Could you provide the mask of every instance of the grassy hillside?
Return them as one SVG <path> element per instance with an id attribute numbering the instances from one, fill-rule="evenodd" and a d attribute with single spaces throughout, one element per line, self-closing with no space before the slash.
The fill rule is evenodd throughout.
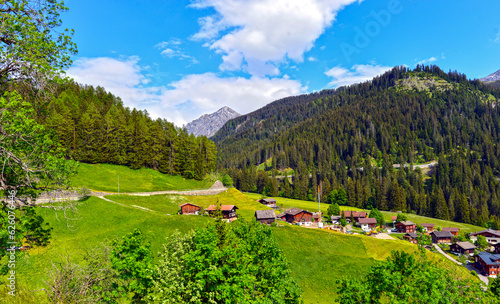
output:
<path id="1" fill-rule="evenodd" d="M 156 191 L 179 190 L 208 189 L 212 183 L 208 180 L 199 181 L 190 179 L 186 179 L 180 176 L 174 176 L 163 174 L 156 170 L 143 168 L 136 170 L 131 169 L 125 166 L 106 164 L 91 164 L 79 163 L 76 176 L 71 179 L 71 186 L 79 188 L 84 186 L 90 189 L 99 191 L 114 192 L 118 192 L 118 178 L 119 182 L 120 192 L 145 192 Z"/>
<path id="2" fill-rule="evenodd" d="M 60 261 L 64 255 L 69 255 L 72 262 L 80 263 L 85 249 L 98 246 L 104 241 L 120 237 L 139 227 L 150 242 L 154 253 L 159 251 L 166 237 L 176 230 L 183 232 L 199 227 L 203 227 L 214 220 L 204 216 L 188 216 L 176 215 L 179 205 L 187 200 L 205 207 L 218 201 L 222 204 L 235 204 L 240 208 L 239 213 L 246 218 L 253 218 L 254 210 L 266 208 L 233 188 L 216 196 L 191 196 L 187 197 L 158 195 L 141 197 L 121 195 L 106 197 L 117 203 L 108 202 L 97 197 L 92 197 L 80 205 L 78 215 L 79 219 L 71 222 L 70 229 L 61 213 L 56 213 L 53 209 L 40 208 L 39 211 L 54 229 L 52 242 L 47 248 L 30 250 L 28 258 L 18 261 L 18 269 L 19 286 L 28 286 L 30 290 L 39 290 L 45 287 L 42 280 L 47 278 L 47 269 L 51 269 L 51 261 Z M 274 234 L 289 262 L 294 277 L 302 289 L 305 303 L 327 303 L 336 296 L 336 279 L 343 277 L 354 277 L 363 275 L 375 262 L 388 256 L 392 250 L 414 251 L 417 247 L 407 242 L 396 240 L 381 240 L 364 236 L 351 236 L 323 230 L 302 228 L 285 224 L 284 227 L 273 227 Z M 459 272 L 463 269 L 452 265 L 454 271 Z M 431 254 L 435 259 L 440 259 L 439 255 Z"/>

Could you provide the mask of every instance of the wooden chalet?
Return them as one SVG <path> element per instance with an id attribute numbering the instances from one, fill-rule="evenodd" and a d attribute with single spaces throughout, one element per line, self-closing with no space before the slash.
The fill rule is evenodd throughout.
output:
<path id="1" fill-rule="evenodd" d="M 313 216 L 312 212 L 311 212 L 296 208 L 292 208 L 287 210 L 283 213 L 279 214 L 278 217 L 285 221 L 289 223 L 297 223 L 298 225 L 305 226 L 310 226 L 312 222 L 312 216 Z"/>
<path id="2" fill-rule="evenodd" d="M 332 224 L 336 225 L 340 224 L 340 222 L 341 216 L 337 216 L 333 215 L 331 217 Z"/>
<path id="3" fill-rule="evenodd" d="M 466 255 L 473 255 L 474 253 L 474 249 L 478 248 L 477 247 L 471 243 L 467 241 L 463 242 L 460 242 L 454 243 L 450 245 L 450 251 L 457 254 L 461 255 L 465 254 Z"/>
<path id="4" fill-rule="evenodd" d="M 423 223 L 419 225 L 423 228 L 423 229 L 426 234 L 428 235 L 435 230 L 434 229 L 435 224 L 431 223 Z"/>
<path id="5" fill-rule="evenodd" d="M 376 229 L 377 225 L 377 220 L 374 218 L 359 218 L 358 223 L 363 231 L 370 231 Z"/>
<path id="6" fill-rule="evenodd" d="M 276 215 L 274 211 L 275 210 L 258 210 L 256 211 L 255 212 L 255 216 L 256 220 L 263 224 L 270 224 L 274 223 L 276 219 Z"/>
<path id="7" fill-rule="evenodd" d="M 451 243 L 453 236 L 450 231 L 434 231 L 430 234 L 433 243 Z"/>
<path id="8" fill-rule="evenodd" d="M 396 224 L 396 229 L 397 229 L 399 233 L 412 233 L 416 232 L 416 224 L 410 221 L 402 221 L 397 223 Z"/>
<path id="9" fill-rule="evenodd" d="M 475 256 L 475 267 L 481 270 L 485 275 L 495 277 L 499 274 L 500 270 L 500 255 L 496 254 L 492 254 L 484 251 L 479 253 L 479 254 Z"/>
<path id="10" fill-rule="evenodd" d="M 448 231 L 454 235 L 455 236 L 457 236 L 459 232 L 460 229 L 459 228 L 451 227 L 445 227 L 441 229 L 443 230 L 441 231 Z"/>
<path id="11" fill-rule="evenodd" d="M 262 204 L 274 209 L 278 208 L 276 199 L 270 198 L 263 198 L 265 199 L 261 199 L 258 201 Z"/>
<path id="12" fill-rule="evenodd" d="M 223 219 L 228 220 L 226 221 L 231 222 L 237 219 L 236 210 L 240 208 L 234 205 L 221 205 L 220 207 Z M 218 207 L 214 205 L 210 205 L 206 210 L 209 214 L 209 215 L 213 217 L 215 212 L 217 208 Z"/>
<path id="13" fill-rule="evenodd" d="M 351 219 L 351 213 L 355 222 L 358 222 L 360 218 L 366 218 L 367 216 L 367 212 L 349 211 L 341 211 L 341 213 L 343 212 L 348 223 L 350 223 Z"/>
<path id="14" fill-rule="evenodd" d="M 191 203 L 185 203 L 181 205 L 180 204 L 181 212 L 179 212 L 183 215 L 199 215 L 201 208 L 201 207 Z"/>
<path id="15" fill-rule="evenodd" d="M 407 240 L 412 243 L 416 244 L 418 243 L 417 238 L 418 240 L 418 236 L 417 233 L 411 232 L 407 233 L 402 237 L 406 240 Z"/>
<path id="16" fill-rule="evenodd" d="M 478 232 L 472 233 L 470 235 L 470 239 L 475 242 L 477 240 L 477 236 L 480 235 L 485 236 L 486 240 L 491 244 L 494 245 L 498 243 L 500 243 L 500 231 L 495 230 L 491 229 L 486 229 L 488 230 L 483 230 Z"/>

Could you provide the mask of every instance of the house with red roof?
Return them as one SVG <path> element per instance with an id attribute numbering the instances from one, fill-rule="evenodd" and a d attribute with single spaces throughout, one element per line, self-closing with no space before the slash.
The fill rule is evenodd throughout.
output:
<path id="1" fill-rule="evenodd" d="M 292 208 L 288 209 L 284 212 L 276 216 L 279 218 L 289 223 L 292 223 L 297 224 L 301 226 L 310 226 L 312 223 L 312 216 L 313 216 L 312 212 L 311 212 L 297 208 Z"/>
<path id="2" fill-rule="evenodd" d="M 425 234 L 429 235 L 430 233 L 434 231 L 434 228 L 435 224 L 431 223 L 421 223 L 420 225 L 423 229 Z"/>
<path id="3" fill-rule="evenodd" d="M 443 230 L 441 231 L 448 231 L 454 235 L 455 236 L 457 236 L 459 232 L 460 229 L 459 228 L 451 227 L 445 227 L 441 229 Z"/>
<path id="4" fill-rule="evenodd" d="M 222 215 L 223 219 L 229 221 L 227 222 L 231 222 L 237 219 L 236 210 L 240 208 L 234 205 L 221 205 L 220 208 Z M 214 214 L 217 208 L 218 207 L 214 205 L 210 205 L 206 210 L 212 218 L 213 217 L 215 216 Z"/>

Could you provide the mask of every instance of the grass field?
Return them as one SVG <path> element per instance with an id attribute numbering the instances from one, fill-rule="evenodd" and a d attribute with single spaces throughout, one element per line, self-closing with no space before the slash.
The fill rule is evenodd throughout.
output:
<path id="1" fill-rule="evenodd" d="M 71 179 L 71 186 L 77 188 L 86 187 L 92 190 L 110 192 L 118 192 L 118 178 L 119 182 L 120 192 L 145 192 L 156 191 L 179 190 L 208 189 L 212 183 L 208 180 L 199 181 L 190 179 L 185 179 L 180 176 L 174 176 L 163 174 L 156 170 L 143 168 L 136 170 L 131 169 L 125 166 L 106 164 L 91 164 L 79 163 L 77 174 Z"/>
<path id="2" fill-rule="evenodd" d="M 252 219 L 255 210 L 267 208 L 233 188 L 216 196 L 136 196 L 116 195 L 106 197 L 120 204 L 115 204 L 96 197 L 91 197 L 79 207 L 78 220 L 72 221 L 70 230 L 63 215 L 51 209 L 39 208 L 39 212 L 54 229 L 52 242 L 47 248 L 30 250 L 29 257 L 19 260 L 16 267 L 19 286 L 27 286 L 31 290 L 40 290 L 45 287 L 42 280 L 47 279 L 47 269 L 51 268 L 51 261 L 60 261 L 63 256 L 69 255 L 72 262 L 80 263 L 86 249 L 98 246 L 105 241 L 121 237 L 137 228 L 141 229 L 150 243 L 155 256 L 167 237 L 176 230 L 183 232 L 199 227 L 203 227 L 214 221 L 207 216 L 188 216 L 176 215 L 179 204 L 189 201 L 204 207 L 214 203 L 234 204 L 239 207 L 238 213 L 248 219 Z M 411 252 L 417 249 L 415 245 L 399 240 L 382 240 L 359 235 L 347 235 L 325 230 L 303 228 L 284 224 L 284 227 L 273 227 L 274 236 L 289 261 L 293 276 L 303 291 L 304 303 L 331 303 L 336 296 L 336 279 L 343 277 L 360 277 L 378 260 L 386 258 L 392 250 L 403 250 Z M 451 265 L 453 272 L 460 272 L 466 269 Z M 430 253 L 434 259 L 440 260 L 441 256 Z M 133 206 L 150 209 L 151 211 L 142 210 Z M 452 262 L 443 261 L 445 267 Z M 37 299 L 36 302 L 43 304 L 43 300 Z"/>

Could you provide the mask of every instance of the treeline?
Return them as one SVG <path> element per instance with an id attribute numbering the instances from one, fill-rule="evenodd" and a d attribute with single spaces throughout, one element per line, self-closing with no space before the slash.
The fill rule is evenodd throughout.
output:
<path id="1" fill-rule="evenodd" d="M 66 148 L 68 158 L 87 163 L 108 163 L 128 166 L 134 169 L 144 167 L 156 169 L 163 173 L 179 175 L 189 178 L 202 179 L 206 174 L 215 168 L 216 154 L 216 148 L 214 143 L 205 137 L 197 137 L 188 134 L 187 130 L 179 128 L 164 119 L 153 120 L 146 111 L 126 108 L 120 99 L 100 87 L 84 86 L 71 82 L 59 86 L 53 99 L 37 111 L 40 122 L 55 132 L 61 145 Z"/>
<path id="2" fill-rule="evenodd" d="M 333 190 L 344 189 L 348 195 L 347 205 L 366 208 L 374 207 L 383 210 L 404 210 L 422 215 L 499 228 L 500 202 L 500 148 L 499 143 L 500 113 L 495 100 L 500 99 L 500 91 L 485 87 L 478 81 L 468 81 L 465 75 L 454 72 L 445 73 L 435 67 L 418 67 L 413 71 L 397 68 L 377 78 L 372 82 L 340 89 L 331 98 L 308 102 L 309 106 L 331 108 L 267 140 L 255 140 L 253 146 L 246 142 L 247 148 L 236 148 L 241 141 L 234 139 L 232 147 L 221 149 L 221 166 L 228 170 L 238 189 L 294 198 L 316 200 L 318 183 L 323 182 L 323 202 Z M 397 82 L 410 76 L 443 79 L 452 84 L 453 90 L 434 87 L 421 91 L 405 88 Z M 440 162 L 429 174 L 411 168 L 413 164 L 427 162 L 433 160 Z M 294 169 L 295 173 L 291 183 L 287 178 L 273 179 L 288 167 Z M 257 171 L 256 166 L 271 159 L 269 172 Z M 409 164 L 410 168 L 394 169 L 393 164 Z M 254 132 L 259 134 L 265 131 L 255 127 Z M 239 154 L 231 154 L 236 150 L 241 150 Z"/>

